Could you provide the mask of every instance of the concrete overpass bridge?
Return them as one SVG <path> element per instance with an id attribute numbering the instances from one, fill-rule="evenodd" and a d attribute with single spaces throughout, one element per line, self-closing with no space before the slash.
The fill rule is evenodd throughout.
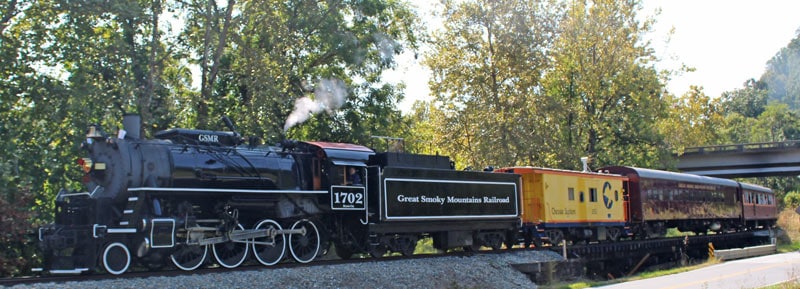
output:
<path id="1" fill-rule="evenodd" d="M 687 148 L 679 158 L 677 167 L 680 171 L 693 174 L 726 178 L 743 177 L 782 176 L 800 176 L 800 139 L 791 141 L 712 146 Z"/>

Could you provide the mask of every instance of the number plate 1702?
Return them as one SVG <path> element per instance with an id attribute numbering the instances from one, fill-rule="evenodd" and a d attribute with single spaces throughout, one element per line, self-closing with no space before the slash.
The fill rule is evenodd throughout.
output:
<path id="1" fill-rule="evenodd" d="M 364 187 L 360 186 L 331 186 L 331 208 L 334 210 L 365 210 L 366 196 Z"/>

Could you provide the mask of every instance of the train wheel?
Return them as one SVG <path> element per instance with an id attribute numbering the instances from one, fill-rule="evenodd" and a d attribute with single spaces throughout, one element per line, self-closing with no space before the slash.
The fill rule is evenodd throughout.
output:
<path id="1" fill-rule="evenodd" d="M 505 241 L 502 235 L 502 234 L 497 233 L 493 233 L 488 235 L 484 238 L 486 238 L 488 247 L 489 247 L 496 251 L 502 249 L 502 246 Z"/>
<path id="2" fill-rule="evenodd" d="M 543 245 L 542 239 L 538 236 L 537 236 L 533 238 L 533 243 L 536 248 L 541 248 Z"/>
<path id="3" fill-rule="evenodd" d="M 397 242 L 397 247 L 399 251 L 402 255 L 407 257 L 412 256 L 415 250 L 418 239 L 416 236 L 409 235 L 407 236 L 402 236 L 398 237 L 395 241 Z"/>
<path id="4" fill-rule="evenodd" d="M 276 264 L 284 258 L 286 247 L 285 236 L 282 234 L 276 234 L 274 238 L 268 236 L 254 239 L 253 246 L 253 251 L 256 258 L 260 263 L 266 266 L 271 266 Z M 283 228 L 274 220 L 267 219 L 261 221 L 255 228 L 256 230 L 269 229 L 280 231 Z"/>
<path id="5" fill-rule="evenodd" d="M 208 245 L 200 246 L 182 245 L 175 251 L 169 256 L 175 266 L 182 270 L 187 271 L 191 271 L 196 269 L 201 266 L 204 262 L 207 256 L 208 250 Z"/>
<path id="6" fill-rule="evenodd" d="M 512 249 L 515 245 L 519 245 L 519 240 L 518 235 L 516 232 L 510 231 L 506 233 L 506 237 L 505 238 L 504 243 L 507 249 Z"/>
<path id="7" fill-rule="evenodd" d="M 607 229 L 607 239 L 612 242 L 615 242 L 619 240 L 621 235 L 621 230 L 618 228 L 613 228 L 613 227 Z"/>
<path id="8" fill-rule="evenodd" d="M 131 261 L 131 257 L 130 252 L 127 247 L 123 244 L 119 242 L 107 244 L 103 252 L 102 258 L 103 264 L 104 269 L 109 273 L 115 275 L 119 275 L 127 271 L 130 265 Z"/>
<path id="9" fill-rule="evenodd" d="M 479 234 L 474 234 L 473 237 L 471 245 L 462 247 L 464 250 L 470 252 L 478 252 L 482 246 L 484 241 L 481 239 Z"/>
<path id="10" fill-rule="evenodd" d="M 302 219 L 294 223 L 291 229 L 294 230 L 305 228 L 306 232 L 305 234 L 290 234 L 288 238 L 289 240 L 289 247 L 293 258 L 300 263 L 307 263 L 312 261 L 316 257 L 320 250 L 321 245 L 320 240 L 320 235 L 315 224 L 307 219 Z"/>
<path id="11" fill-rule="evenodd" d="M 245 260 L 249 251 L 249 246 L 247 242 L 230 240 L 230 241 L 222 243 L 213 244 L 212 249 L 215 260 L 222 266 L 226 268 L 235 268 L 242 264 Z M 244 231 L 244 227 L 240 224 L 238 224 L 238 230 L 234 228 L 233 232 L 240 231 Z"/>
<path id="12" fill-rule="evenodd" d="M 336 254 L 340 259 L 347 260 L 351 258 L 353 254 L 354 254 L 352 250 L 344 245 L 343 245 L 338 242 L 334 242 L 334 246 L 335 248 Z"/>
<path id="13" fill-rule="evenodd" d="M 384 256 L 387 252 L 387 247 L 383 244 L 380 244 L 376 245 L 371 245 L 369 251 L 370 256 L 374 258 L 379 258 Z"/>
<path id="14" fill-rule="evenodd" d="M 558 230 L 547 230 L 546 233 L 549 238 L 551 244 L 555 246 L 559 245 L 563 240 L 564 242 L 564 236 L 562 231 Z"/>

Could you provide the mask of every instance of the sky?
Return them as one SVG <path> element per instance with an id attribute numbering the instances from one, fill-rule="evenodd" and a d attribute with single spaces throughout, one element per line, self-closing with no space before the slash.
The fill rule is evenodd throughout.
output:
<path id="1" fill-rule="evenodd" d="M 707 96 L 718 97 L 721 93 L 743 87 L 743 83 L 750 78 L 758 79 L 765 70 L 767 61 L 794 38 L 800 26 L 800 0 L 662 0 L 644 0 L 640 14 L 654 16 L 656 20 L 654 31 L 648 35 L 651 40 L 651 46 L 660 60 L 655 66 L 659 69 L 677 70 L 684 64 L 697 70 L 673 77 L 668 84 L 668 91 L 681 96 L 693 85 L 702 86 Z M 407 85 L 405 99 L 400 105 L 401 110 L 408 113 L 415 100 L 430 100 L 427 84 L 431 73 L 420 64 L 421 57 L 415 60 L 412 54 L 399 55 L 397 69 L 386 73 L 386 79 L 395 83 L 402 81 Z M 436 27 L 436 19 L 430 13 L 436 0 L 427 0 L 421 3 L 421 17 L 430 23 L 429 27 Z M 661 13 L 655 16 L 655 10 L 661 8 Z M 674 34 L 668 34 L 673 27 Z"/>

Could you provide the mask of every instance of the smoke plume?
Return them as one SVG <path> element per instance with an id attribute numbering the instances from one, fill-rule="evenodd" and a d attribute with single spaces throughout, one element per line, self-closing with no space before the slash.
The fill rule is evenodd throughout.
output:
<path id="1" fill-rule="evenodd" d="M 314 114 L 324 111 L 331 113 L 338 109 L 344 104 L 347 94 L 347 88 L 342 80 L 333 78 L 321 79 L 317 84 L 314 90 L 314 97 L 305 96 L 296 100 L 294 109 L 288 117 L 284 126 L 284 132 L 292 127 L 309 119 Z"/>

